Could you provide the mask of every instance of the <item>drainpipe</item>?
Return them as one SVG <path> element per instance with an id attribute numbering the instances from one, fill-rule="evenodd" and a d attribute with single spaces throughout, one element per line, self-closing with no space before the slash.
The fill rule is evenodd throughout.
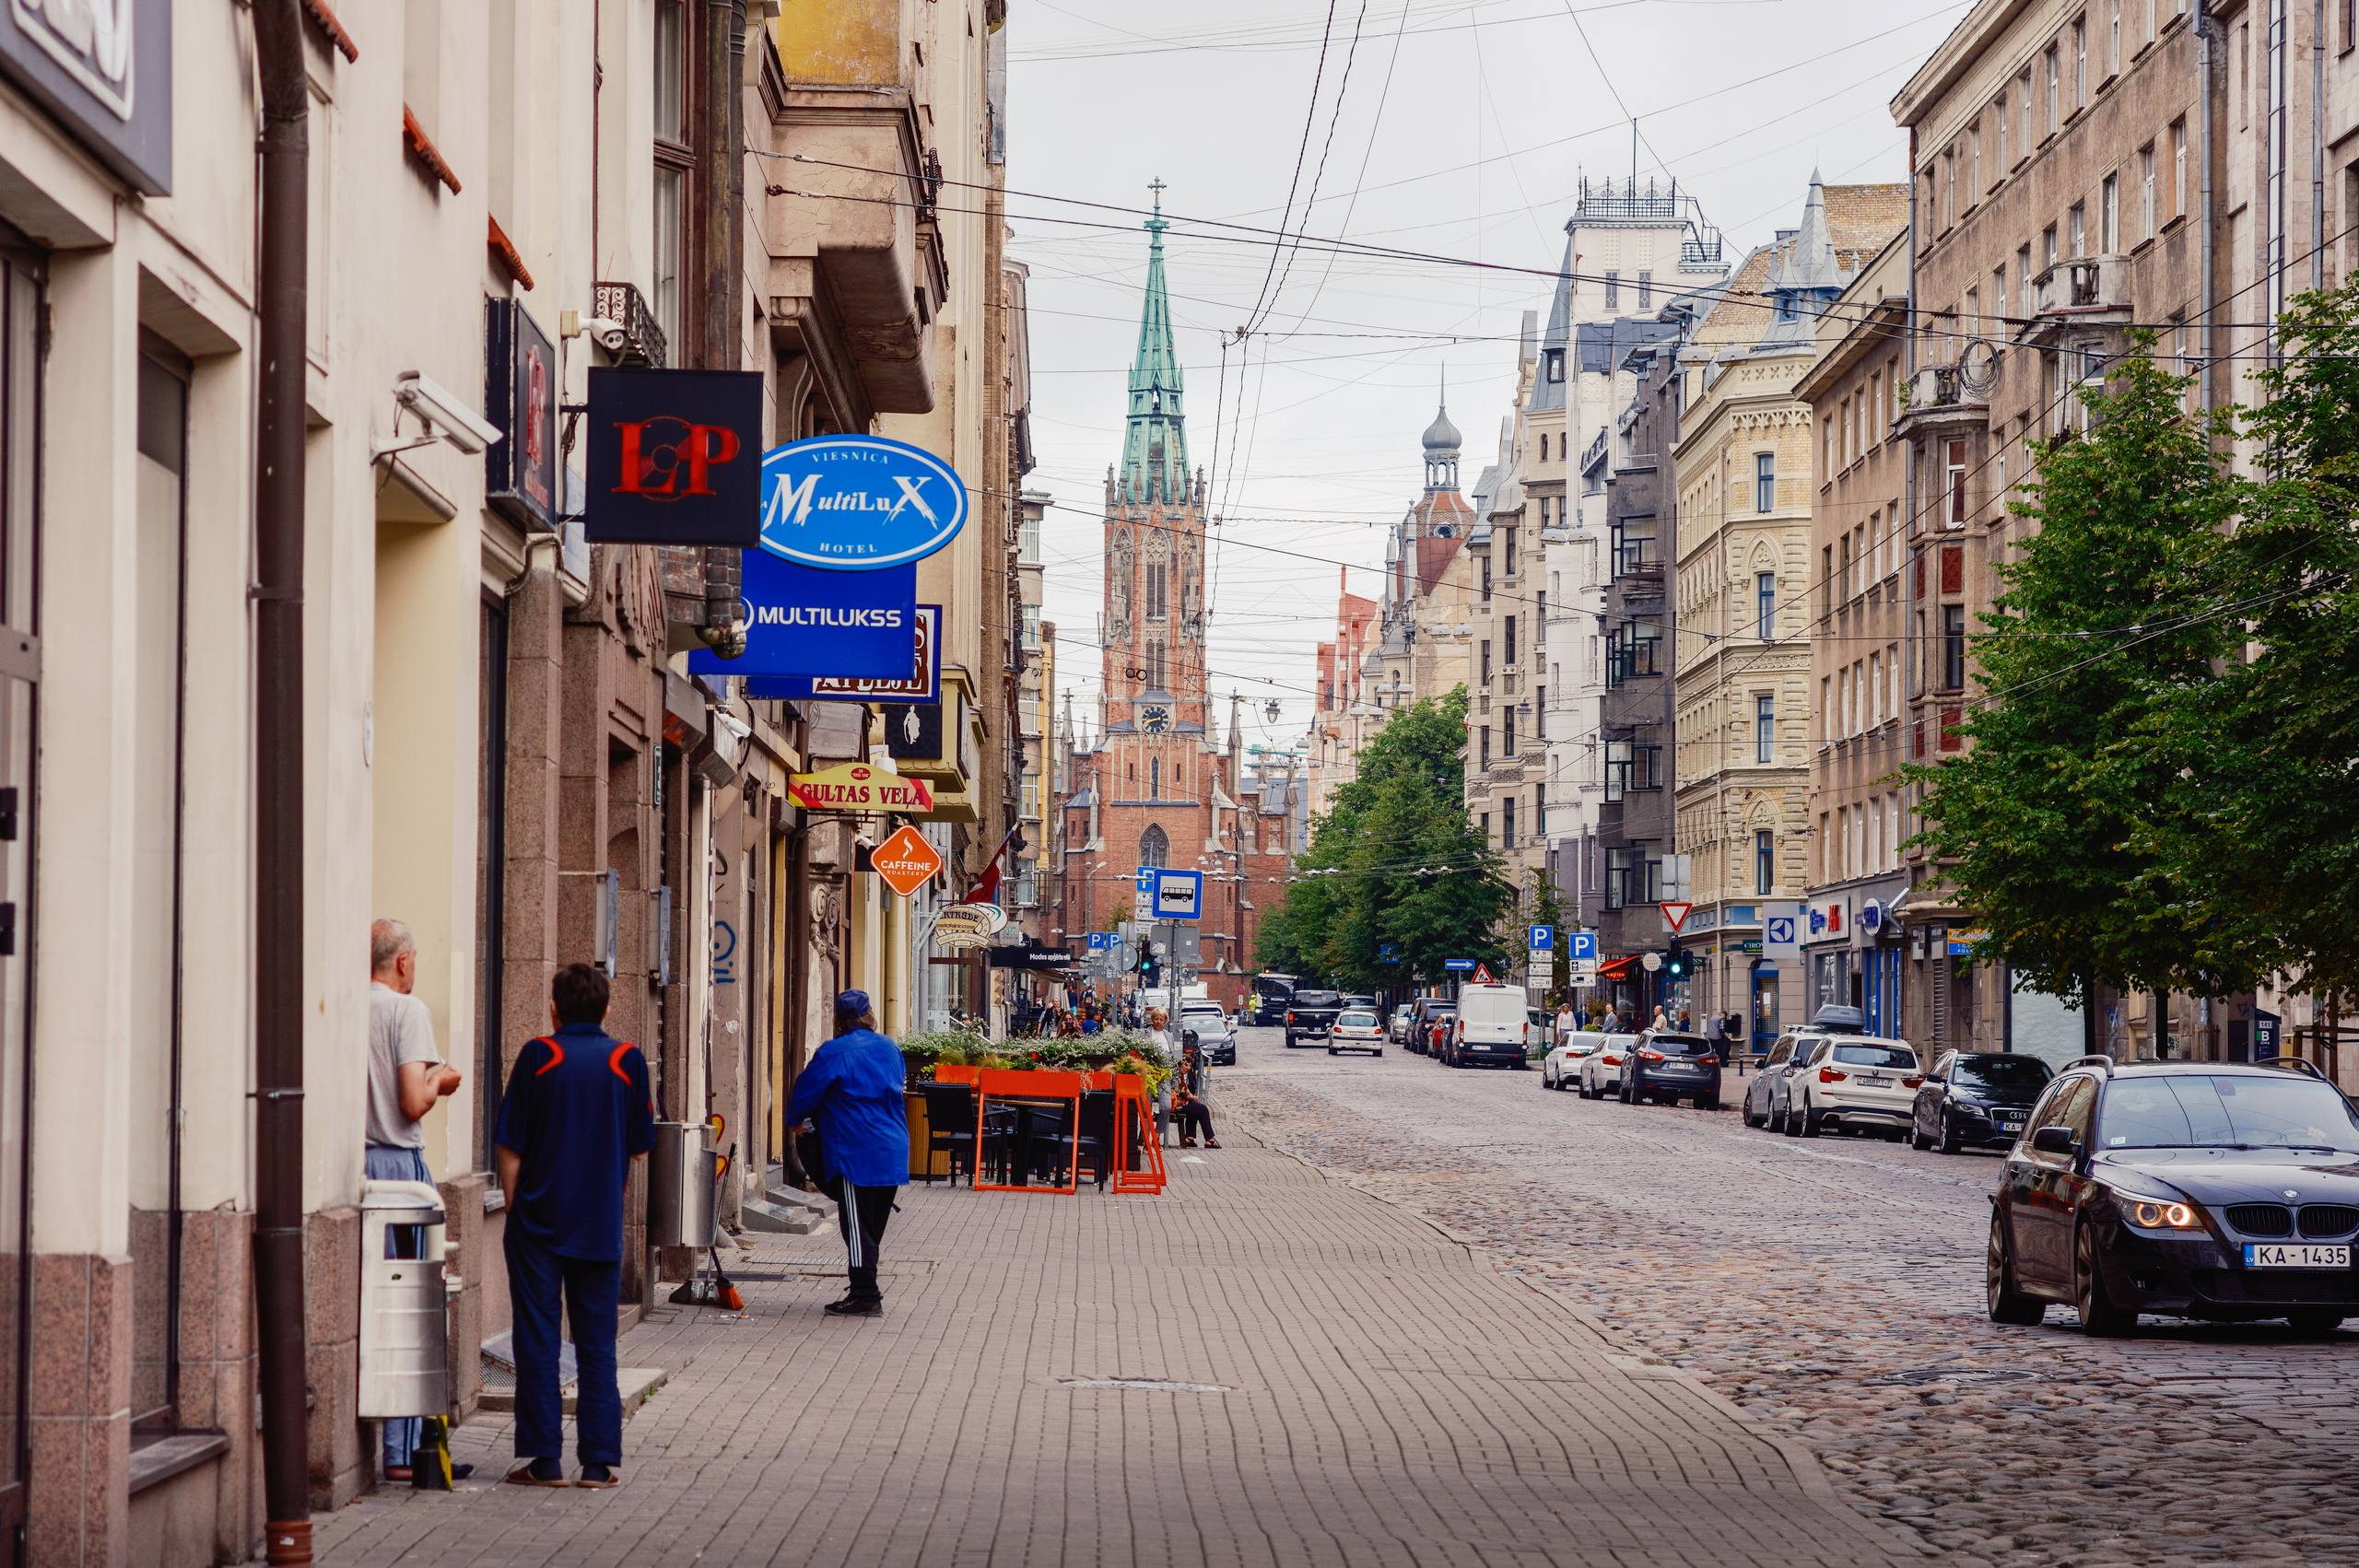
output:
<path id="1" fill-rule="evenodd" d="M 2311 50 L 2314 66 L 2312 130 L 2313 180 L 2311 289 L 2323 290 L 2326 236 L 2324 210 L 2325 193 L 2325 140 L 2323 133 L 2324 55 L 2328 43 L 2325 0 L 2314 0 L 2314 29 Z"/>
<path id="2" fill-rule="evenodd" d="M 2212 66 L 2212 23 L 2206 11 L 2205 0 L 2194 0 L 2191 20 L 2197 41 L 2200 85 L 2198 100 L 2200 189 L 2200 272 L 2201 353 L 2204 366 L 2200 388 L 2202 408 L 2208 412 L 2214 406 L 2214 229 L 2212 168 L 2213 71 Z"/>
<path id="3" fill-rule="evenodd" d="M 711 369 L 738 369 L 742 351 L 744 212 L 743 85 L 745 47 L 746 0 L 708 0 L 707 142 L 714 166 L 714 200 L 705 220 L 707 292 L 702 350 L 698 361 Z M 702 550 L 705 612 L 698 637 L 724 658 L 741 657 L 746 647 L 745 632 L 737 626 L 742 568 L 738 549 L 708 545 Z"/>
<path id="4" fill-rule="evenodd" d="M 307 1565 L 311 1561 L 303 1212 L 304 883 L 303 629 L 308 99 L 299 0 L 252 0 L 264 111 L 260 143 L 259 391 L 256 434 L 255 603 L 255 1238 L 267 1562 Z"/>

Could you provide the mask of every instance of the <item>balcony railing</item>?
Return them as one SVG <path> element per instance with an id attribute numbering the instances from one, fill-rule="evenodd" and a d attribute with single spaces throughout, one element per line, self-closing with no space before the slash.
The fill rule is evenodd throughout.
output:
<path id="1" fill-rule="evenodd" d="M 2127 256 L 2107 254 L 2060 262 L 2035 276 L 2033 292 L 2035 315 L 2065 310 L 2085 311 L 2130 309 L 2130 280 Z"/>

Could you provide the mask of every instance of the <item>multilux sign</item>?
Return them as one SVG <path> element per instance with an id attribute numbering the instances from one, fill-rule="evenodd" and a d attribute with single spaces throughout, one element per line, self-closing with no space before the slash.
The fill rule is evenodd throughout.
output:
<path id="1" fill-rule="evenodd" d="M 759 543 L 760 444 L 763 377 L 761 372 L 606 368 L 589 370 L 587 536 L 592 542 L 750 547 Z"/>
<path id="2" fill-rule="evenodd" d="M 759 538 L 763 547 L 801 565 L 839 571 L 862 571 L 913 563 L 947 544 L 963 524 L 967 505 L 965 489 L 955 469 L 919 447 L 875 437 L 843 435 L 807 439 L 770 449 L 762 460 Z"/>

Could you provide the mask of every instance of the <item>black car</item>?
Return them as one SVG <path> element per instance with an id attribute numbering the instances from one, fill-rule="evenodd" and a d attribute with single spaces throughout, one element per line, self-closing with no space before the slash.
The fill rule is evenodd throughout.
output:
<path id="1" fill-rule="evenodd" d="M 1284 1022 L 1285 1047 L 1291 1050 L 1299 1041 L 1324 1043 L 1344 1002 L 1342 994 L 1328 990 L 1297 989 L 1289 1000 Z"/>
<path id="2" fill-rule="evenodd" d="M 2359 1236 L 2359 1112 L 2307 1063 L 2115 1062 L 2085 1057 L 2060 1073 L 2030 1113 L 2028 1132 L 2010 1151 L 1996 1190 L 1985 1274 L 1989 1314 L 1998 1323 L 2037 1324 L 2050 1302 L 2072 1305 L 2092 1335 L 2128 1333 L 2142 1311 L 2226 1322 L 2282 1317 L 2301 1331 L 2326 1331 L 2359 1310 L 2359 1271 L 2353 1269 L 2353 1239 Z"/>
<path id="3" fill-rule="evenodd" d="M 1657 1103 L 1673 1104 L 1687 1096 L 1696 1110 L 1719 1108 L 1721 1068 L 1719 1045 L 1702 1036 L 1649 1030 L 1640 1035 L 1635 1046 L 1624 1054 L 1619 1096 L 1623 1104 Z"/>
<path id="4" fill-rule="evenodd" d="M 1957 1154 L 1965 1145 L 2011 1144 L 2025 1127 L 2028 1111 L 2052 1080 L 2054 1071 L 2042 1059 L 2023 1054 L 1952 1052 L 1942 1055 L 1919 1089 L 1912 1108 L 1911 1142 L 1918 1151 L 1936 1146 L 1942 1154 Z"/>

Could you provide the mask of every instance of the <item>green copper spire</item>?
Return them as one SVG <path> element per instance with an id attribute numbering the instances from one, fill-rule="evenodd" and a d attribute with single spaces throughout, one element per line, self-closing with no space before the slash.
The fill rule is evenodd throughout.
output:
<path id="1" fill-rule="evenodd" d="M 1183 377 L 1173 343 L 1161 239 L 1169 223 L 1160 216 L 1160 194 L 1165 186 L 1158 177 L 1151 183 L 1156 211 L 1144 226 L 1151 235 L 1148 277 L 1136 357 L 1129 380 L 1130 402 L 1120 490 L 1123 499 L 1141 504 L 1156 497 L 1174 504 L 1187 496 L 1189 468 L 1184 429 Z"/>

